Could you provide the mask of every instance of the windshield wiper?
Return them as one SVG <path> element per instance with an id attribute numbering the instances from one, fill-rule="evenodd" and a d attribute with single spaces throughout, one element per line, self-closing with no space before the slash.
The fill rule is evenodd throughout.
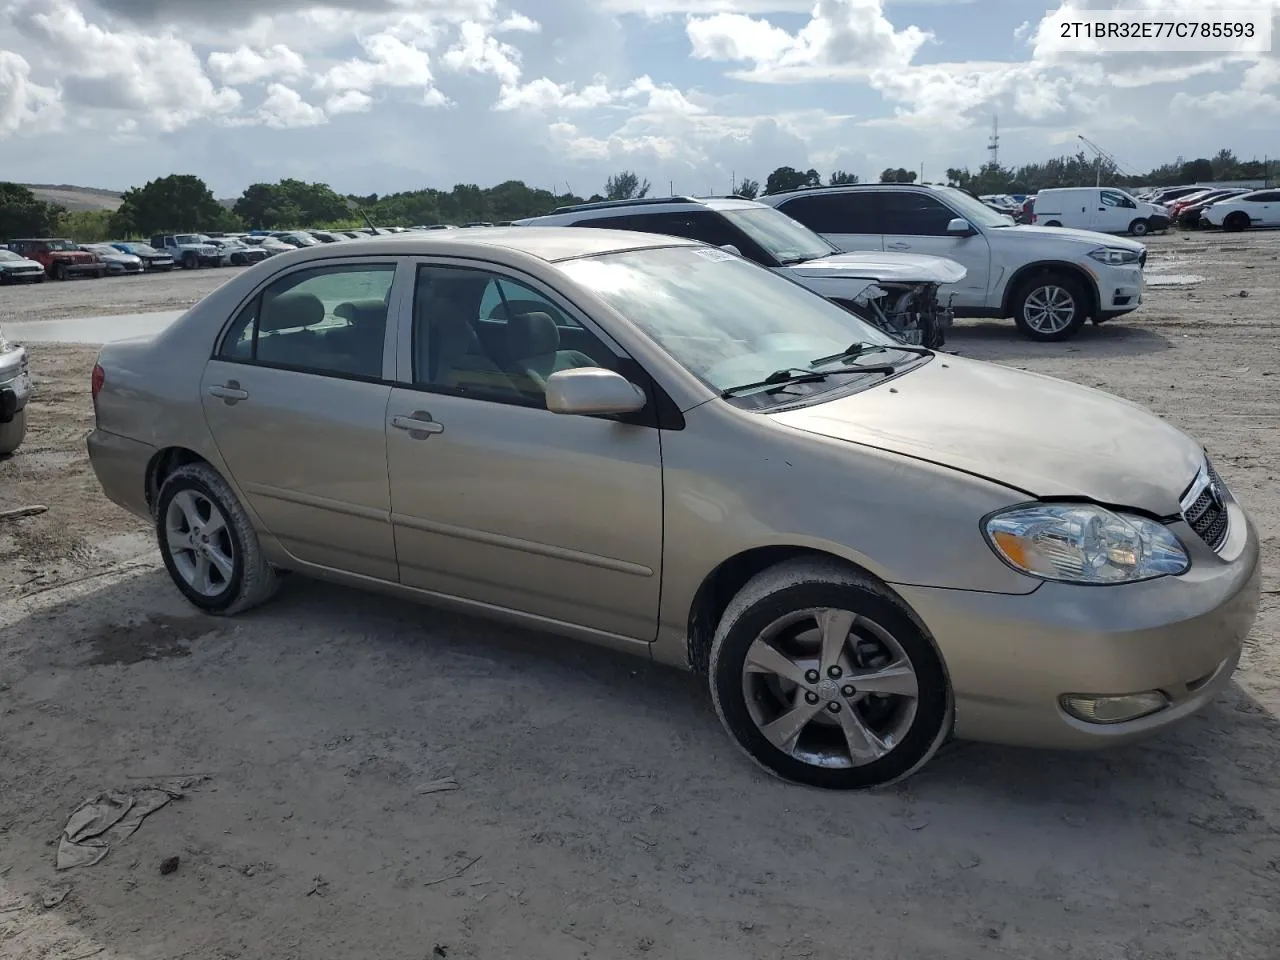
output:
<path id="1" fill-rule="evenodd" d="M 823 381 L 833 374 L 848 373 L 877 373 L 890 375 L 896 372 L 897 367 L 887 364 L 879 365 L 854 365 L 822 371 L 808 370 L 801 368 L 785 368 L 775 371 L 763 380 L 727 388 L 721 392 L 721 398 L 729 398 L 745 392 L 766 388 L 772 388 L 769 393 L 798 383 Z"/>
<path id="2" fill-rule="evenodd" d="M 921 346 L 902 344 L 885 345 L 881 344 L 872 344 L 856 341 L 841 352 L 812 360 L 810 364 L 814 367 L 837 361 L 846 361 L 854 359 L 868 352 L 885 352 L 889 350 L 895 350 L 925 356 L 932 356 L 934 351 Z"/>

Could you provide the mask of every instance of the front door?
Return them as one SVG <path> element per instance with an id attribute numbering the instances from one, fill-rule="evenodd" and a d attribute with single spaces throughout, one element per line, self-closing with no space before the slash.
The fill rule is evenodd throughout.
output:
<path id="1" fill-rule="evenodd" d="M 291 555 L 304 562 L 395 582 L 397 573 L 391 524 L 386 452 L 386 414 L 395 348 L 387 343 L 388 304 L 396 269 L 395 259 L 381 258 L 297 269 L 272 282 L 246 305 L 227 331 L 214 358 L 206 366 L 201 385 L 203 408 L 212 436 L 235 484 L 269 531 Z"/>
<path id="2" fill-rule="evenodd" d="M 852 192 L 819 191 L 809 195 L 800 195 L 782 202 L 777 209 L 819 234 L 842 251 L 882 251 L 884 242 L 883 227 L 878 210 L 878 194 L 872 191 Z"/>
<path id="3" fill-rule="evenodd" d="M 1092 229 L 1100 232 L 1113 233 L 1127 232 L 1132 222 L 1139 218 L 1136 204 L 1125 195 L 1117 191 L 1102 189 L 1090 198 L 1094 204 Z"/>
<path id="4" fill-rule="evenodd" d="M 652 641 L 656 635 L 662 543 L 662 484 L 659 430 L 609 417 L 562 416 L 545 410 L 544 380 L 557 370 L 583 366 L 618 367 L 618 352 L 585 326 L 564 301 L 531 279 L 466 267 L 420 264 L 414 297 L 402 326 L 399 376 L 407 385 L 392 389 L 387 420 L 393 528 L 403 584 L 631 640 Z"/>
<path id="5" fill-rule="evenodd" d="M 968 237 L 948 234 L 947 225 L 959 215 L 946 204 L 924 192 L 908 190 L 889 190 L 879 197 L 884 236 L 884 251 L 920 254 L 950 258 L 967 268 L 966 276 L 959 283 L 940 287 L 939 299 L 944 303 L 953 293 L 955 309 L 987 307 L 987 293 L 991 278 L 991 261 L 989 241 L 980 231 Z"/>

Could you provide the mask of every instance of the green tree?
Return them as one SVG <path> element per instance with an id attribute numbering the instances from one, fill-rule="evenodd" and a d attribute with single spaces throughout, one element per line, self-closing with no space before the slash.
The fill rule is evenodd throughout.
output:
<path id="1" fill-rule="evenodd" d="M 650 184 L 648 180 L 641 181 L 637 174 L 628 170 L 609 177 L 606 181 L 604 194 L 608 200 L 621 200 L 638 199 L 646 197 L 650 189 Z"/>
<path id="2" fill-rule="evenodd" d="M 760 190 L 760 186 L 759 182 L 752 179 L 745 179 L 738 184 L 736 191 L 736 195 L 751 199 L 755 199 L 759 194 Z"/>
<path id="3" fill-rule="evenodd" d="M 830 186 L 859 184 L 860 180 L 858 175 L 841 170 L 836 170 L 830 176 L 828 182 Z"/>
<path id="4" fill-rule="evenodd" d="M 227 225 L 230 219 L 229 214 L 217 201 L 203 180 L 193 175 L 175 174 L 148 182 L 143 187 L 129 189 L 123 196 L 123 201 L 112 220 L 112 233 L 144 235 L 168 231 L 202 231 L 217 230 Z"/>
<path id="5" fill-rule="evenodd" d="M 768 194 L 778 193 L 805 187 L 821 185 L 821 175 L 813 168 L 803 172 L 789 166 L 783 166 L 776 169 L 767 177 L 765 191 Z"/>
<path id="6" fill-rule="evenodd" d="M 27 188 L 19 184 L 8 182 L 0 182 L 0 239 L 10 239 L 26 237 L 44 237 L 59 232 L 58 221 L 64 209 L 59 206 L 41 201 Z"/>
<path id="7" fill-rule="evenodd" d="M 880 183 L 914 183 L 917 178 L 916 171 L 903 168 L 887 168 L 880 174 Z"/>
<path id="8" fill-rule="evenodd" d="M 59 218 L 57 232 L 82 243 L 100 242 L 115 238 L 111 231 L 113 212 L 106 210 L 65 211 Z"/>
<path id="9" fill-rule="evenodd" d="M 1182 164 L 1181 178 L 1184 183 L 1195 183 L 1213 180 L 1215 175 L 1213 162 L 1207 158 L 1200 158 Z"/>

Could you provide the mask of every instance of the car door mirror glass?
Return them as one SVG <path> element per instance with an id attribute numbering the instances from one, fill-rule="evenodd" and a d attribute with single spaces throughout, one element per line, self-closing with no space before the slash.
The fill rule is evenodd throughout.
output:
<path id="1" fill-rule="evenodd" d="M 950 220 L 947 225 L 947 234 L 966 235 L 973 234 L 973 229 L 967 220 L 962 217 L 957 217 Z"/>
<path id="2" fill-rule="evenodd" d="M 580 367 L 553 373 L 546 379 L 545 390 L 546 408 L 553 413 L 573 415 L 614 415 L 638 412 L 646 406 L 647 398 L 643 391 L 620 374 L 602 367 Z"/>

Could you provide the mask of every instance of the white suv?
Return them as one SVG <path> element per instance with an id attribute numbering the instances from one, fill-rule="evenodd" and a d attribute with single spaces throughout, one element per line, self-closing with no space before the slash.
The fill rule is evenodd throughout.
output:
<path id="1" fill-rule="evenodd" d="M 1135 241 L 1083 230 L 1017 225 L 962 191 L 950 187 L 926 185 L 849 185 L 796 190 L 758 198 L 809 227 L 842 249 L 921 253 L 950 258 L 968 270 L 962 282 L 942 289 L 942 296 L 954 293 L 952 304 L 957 317 L 1013 317 L 1021 333 L 1036 341 L 1058 341 L 1073 337 L 1088 318 L 1097 324 L 1136 309 L 1141 301 L 1147 248 Z"/>

